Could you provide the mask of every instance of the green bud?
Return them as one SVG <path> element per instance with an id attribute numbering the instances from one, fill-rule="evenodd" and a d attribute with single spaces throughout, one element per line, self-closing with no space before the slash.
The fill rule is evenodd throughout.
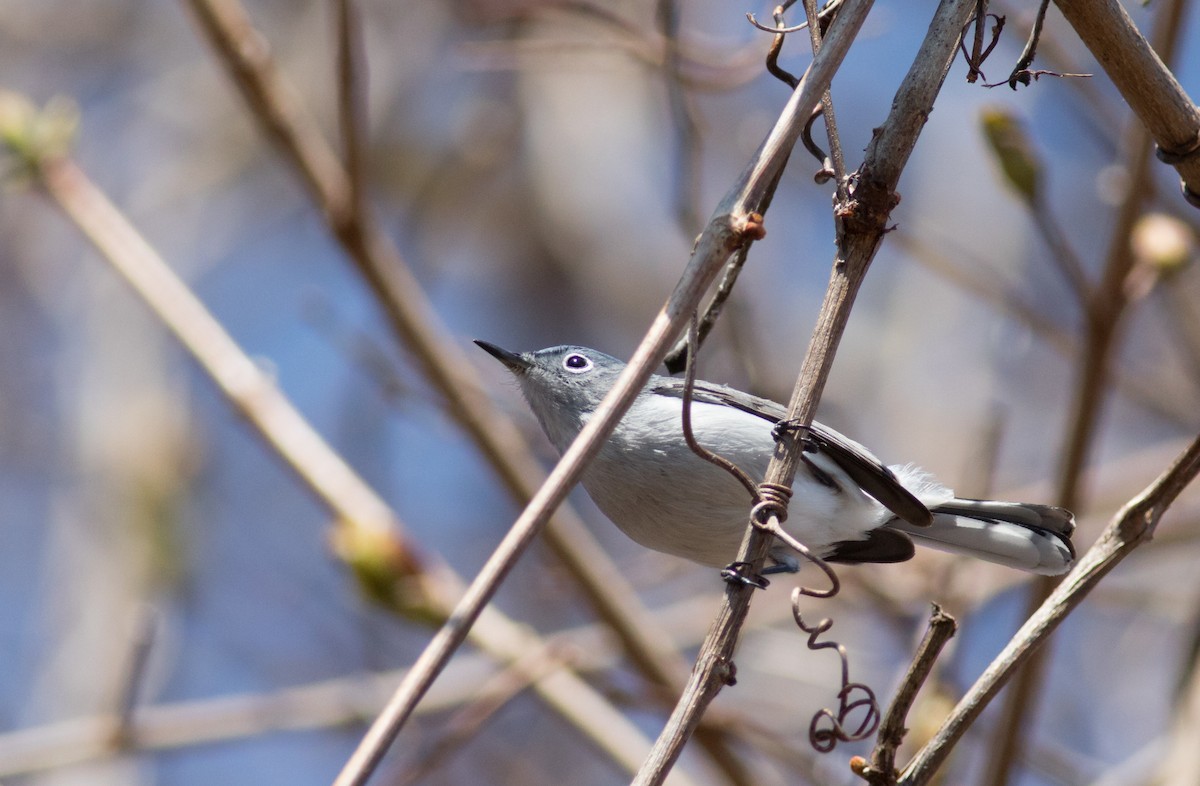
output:
<path id="1" fill-rule="evenodd" d="M 1038 199 L 1041 185 L 1042 165 L 1030 140 L 1018 118 L 1004 109 L 993 107 L 982 110 L 981 125 L 990 150 L 1000 166 L 1005 179 L 1021 198 L 1029 202 L 1034 202 Z"/>

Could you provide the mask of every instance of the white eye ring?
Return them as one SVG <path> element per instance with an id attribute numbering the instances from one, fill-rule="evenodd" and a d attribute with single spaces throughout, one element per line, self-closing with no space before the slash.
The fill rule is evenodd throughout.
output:
<path id="1" fill-rule="evenodd" d="M 570 373 L 577 374 L 584 373 L 591 370 L 594 366 L 593 362 L 584 355 L 577 353 L 571 353 L 565 357 L 562 363 L 564 369 Z"/>

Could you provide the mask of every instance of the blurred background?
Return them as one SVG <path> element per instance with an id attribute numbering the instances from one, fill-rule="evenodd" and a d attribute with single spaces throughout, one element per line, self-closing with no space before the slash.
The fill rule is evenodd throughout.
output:
<path id="1" fill-rule="evenodd" d="M 322 784 L 334 778 L 398 676 L 429 640 L 431 627 L 373 604 L 330 547 L 331 515 L 264 445 L 184 350 L 38 187 L 9 178 L 0 203 L 0 776 L 6 784 Z M 1116 92 L 1053 9 L 1035 68 L 1097 76 L 1041 80 L 1017 91 L 968 84 L 959 58 L 899 187 L 903 200 L 859 299 L 821 407 L 821 419 L 893 462 L 918 462 L 962 494 L 1074 505 L 1081 553 L 1120 506 L 1152 481 L 1200 428 L 1200 284 L 1196 212 L 1181 202 L 1173 169 L 1152 163 L 1146 180 L 1130 164 L 1131 117 Z M 363 1 L 360 7 L 367 83 L 366 182 L 372 208 L 462 353 L 549 466 L 555 458 L 501 367 L 469 344 L 476 337 L 518 350 L 576 342 L 628 357 L 683 269 L 694 235 L 762 140 L 789 94 L 761 65 L 771 38 L 748 25 L 746 11 L 769 21 L 771 8 L 702 0 L 677 4 L 679 59 L 669 58 L 656 3 Z M 75 159 L 309 421 L 395 510 L 423 553 L 473 577 L 520 510 L 389 328 L 377 299 L 333 237 L 293 169 L 273 150 L 185 5 L 154 0 L 0 0 L 0 86 L 41 106 L 58 96 L 78 106 Z M 945 783 L 987 783 L 1001 766 L 1013 784 L 1152 784 L 1174 740 L 1197 739 L 1195 658 L 1200 637 L 1200 497 L 1185 493 L 1153 541 L 1121 565 L 1057 633 L 1014 761 L 992 760 L 1005 722 L 992 707 L 955 752 Z M 848 647 L 852 676 L 889 700 L 935 601 L 957 617 L 961 627 L 908 723 L 918 744 L 1017 629 L 1029 599 L 1027 576 L 925 553 L 909 564 L 841 569 L 845 591 L 831 602 L 806 601 L 806 615 L 836 619 L 831 636 Z M 458 657 L 384 763 L 375 783 L 620 784 L 630 775 L 520 684 L 491 707 L 477 701 L 506 671 L 470 648 Z M 813 183 L 817 161 L 796 152 L 726 313 L 700 357 L 701 376 L 786 401 L 809 338 L 834 256 L 831 186 Z M 856 783 L 845 762 L 868 742 L 817 755 L 806 739 L 812 713 L 836 700 L 837 657 L 808 651 L 791 619 L 786 578 L 758 597 L 737 660 L 739 681 L 714 704 L 755 784 Z M 653 739 L 671 706 L 624 658 L 560 565 L 538 542 L 501 589 L 497 607 L 554 640 L 592 685 Z M 853 170 L 916 52 L 932 9 L 880 0 L 832 88 L 843 145 Z M 577 492 L 571 499 L 672 645 L 693 656 L 722 591 L 715 573 L 631 544 Z M 246 0 L 246 10 L 284 75 L 332 141 L 337 139 L 334 10 L 317 0 Z M 1167 58 L 1186 91 L 1200 96 L 1200 16 L 1157 1 L 1129 10 L 1146 34 L 1177 43 Z M 1014 124 L 1041 165 L 1034 210 L 1004 176 L 985 129 Z M 1068 256 L 1092 286 L 1120 259 L 1128 261 L 1108 345 L 1062 270 Z M 1035 8 L 1005 2 L 1008 24 L 981 81 L 1004 82 L 1023 45 Z M 132 693 L 140 736 L 96 748 L 93 720 L 109 718 Z M 693 783 L 730 782 L 692 742 L 679 769 Z M 807 33 L 789 38 L 779 63 L 798 75 L 808 61 Z M 1119 220 L 1133 194 L 1136 222 Z"/>

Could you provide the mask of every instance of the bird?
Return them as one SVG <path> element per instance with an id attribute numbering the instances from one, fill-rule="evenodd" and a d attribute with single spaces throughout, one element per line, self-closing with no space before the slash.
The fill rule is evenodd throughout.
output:
<path id="1" fill-rule="evenodd" d="M 1075 524 L 1071 512 L 1055 506 L 962 498 L 914 464 L 888 466 L 859 443 L 815 421 L 803 431 L 804 446 L 783 528 L 823 561 L 844 564 L 897 563 L 914 557 L 914 543 L 1043 575 L 1066 573 L 1076 559 L 1071 537 Z M 581 477 L 581 483 L 598 508 L 628 537 L 645 547 L 711 567 L 728 566 L 736 559 L 754 500 L 746 487 L 726 470 L 698 456 L 687 444 L 682 426 L 685 386 L 683 379 L 653 374 Z M 561 454 L 572 443 L 625 367 L 624 361 L 585 346 L 561 345 L 530 352 L 514 352 L 478 339 L 475 343 L 503 364 L 515 377 L 521 392 L 548 439 Z M 697 443 L 740 467 L 755 483 L 762 481 L 782 430 L 790 427 L 785 406 L 728 386 L 697 380 L 692 386 L 691 425 Z M 770 565 L 762 573 L 795 572 L 802 562 L 795 551 L 778 539 L 769 552 Z"/>

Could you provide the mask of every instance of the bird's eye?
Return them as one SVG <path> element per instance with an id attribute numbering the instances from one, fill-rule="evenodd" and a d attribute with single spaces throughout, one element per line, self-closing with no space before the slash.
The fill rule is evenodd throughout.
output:
<path id="1" fill-rule="evenodd" d="M 583 354 L 573 353 L 566 356 L 563 361 L 563 366 L 568 372 L 579 374 L 590 370 L 593 366 L 593 362 Z"/>

